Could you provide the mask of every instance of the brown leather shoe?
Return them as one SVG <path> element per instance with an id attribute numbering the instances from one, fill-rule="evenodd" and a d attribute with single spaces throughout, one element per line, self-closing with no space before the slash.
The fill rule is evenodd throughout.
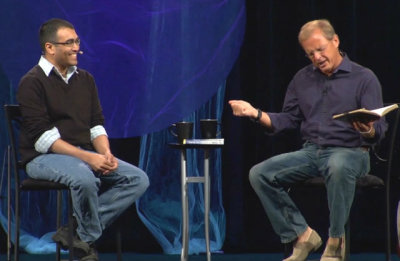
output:
<path id="1" fill-rule="evenodd" d="M 345 256 L 345 238 L 343 237 L 341 237 L 339 243 L 339 245 L 337 246 L 327 244 L 320 261 L 343 261 Z"/>
<path id="2" fill-rule="evenodd" d="M 306 260 L 310 252 L 315 251 L 322 245 L 322 241 L 320 237 L 317 233 L 316 231 L 312 230 L 312 231 L 307 241 L 303 242 L 296 242 L 293 248 L 293 252 L 291 256 L 283 260 L 284 261 L 302 261 Z"/>

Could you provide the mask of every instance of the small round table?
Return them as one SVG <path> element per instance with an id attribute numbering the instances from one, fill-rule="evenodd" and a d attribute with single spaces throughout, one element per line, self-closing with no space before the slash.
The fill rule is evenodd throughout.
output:
<path id="1" fill-rule="evenodd" d="M 209 221 L 210 199 L 210 186 L 209 167 L 210 149 L 222 148 L 223 144 L 223 139 L 215 139 L 215 143 L 213 140 L 193 140 L 190 144 L 170 143 L 168 144 L 172 147 L 180 150 L 181 160 L 181 184 L 182 206 L 182 242 L 181 261 L 187 261 L 188 259 L 189 226 L 188 199 L 187 189 L 189 183 L 204 183 L 204 210 L 205 233 L 206 249 L 207 261 L 211 260 L 209 236 Z M 204 176 L 188 177 L 187 174 L 187 166 L 186 153 L 187 149 L 202 149 L 204 152 Z"/>

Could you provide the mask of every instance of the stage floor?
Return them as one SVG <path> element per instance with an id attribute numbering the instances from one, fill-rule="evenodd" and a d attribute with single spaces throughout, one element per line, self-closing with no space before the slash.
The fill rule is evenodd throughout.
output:
<path id="1" fill-rule="evenodd" d="M 280 253 L 274 253 L 272 254 L 213 254 L 211 259 L 214 261 L 281 261 L 284 256 Z M 123 253 L 123 261 L 180 261 L 180 256 L 178 255 L 149 254 Z M 382 253 L 362 253 L 358 254 L 352 254 L 349 261 L 385 261 L 385 255 Z M 20 254 L 20 261 L 55 261 L 55 255 L 36 255 Z M 111 253 L 100 253 L 99 257 L 99 261 L 115 261 L 117 258 L 115 254 Z M 206 261 L 206 257 L 203 255 L 190 255 L 188 261 Z M 310 256 L 308 260 L 319 260 L 321 254 L 314 254 Z M 396 255 L 391 255 L 391 261 L 400 261 L 399 257 Z M 0 255 L 0 260 L 6 261 L 6 255 Z M 68 257 L 67 256 L 63 256 L 63 260 Z"/>

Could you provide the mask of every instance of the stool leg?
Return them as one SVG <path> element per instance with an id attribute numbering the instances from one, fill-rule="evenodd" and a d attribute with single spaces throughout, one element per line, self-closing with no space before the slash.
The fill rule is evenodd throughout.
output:
<path id="1" fill-rule="evenodd" d="M 181 180 L 182 212 L 182 242 L 181 261 L 187 261 L 188 259 L 188 249 L 189 235 L 189 231 L 188 224 L 189 226 L 188 207 L 187 184 L 186 171 L 186 153 L 185 149 L 181 149 Z"/>
<path id="2" fill-rule="evenodd" d="M 210 199 L 210 187 L 209 166 L 209 150 L 207 149 L 205 150 L 204 151 L 204 200 L 205 208 L 204 217 L 205 227 L 205 231 L 206 249 L 207 261 L 211 260 L 210 246 L 209 231 L 209 219 Z"/>

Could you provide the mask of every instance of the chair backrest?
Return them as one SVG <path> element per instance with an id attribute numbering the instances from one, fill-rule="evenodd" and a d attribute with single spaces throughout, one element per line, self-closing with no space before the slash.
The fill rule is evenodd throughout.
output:
<path id="1" fill-rule="evenodd" d="M 390 184 L 390 180 L 392 175 L 393 163 L 393 159 L 396 147 L 396 139 L 398 135 L 398 129 L 400 114 L 400 109 L 397 110 L 386 115 L 385 117 L 388 124 L 388 129 L 383 140 L 374 151 L 374 155 L 378 162 L 382 162 L 383 161 L 386 166 L 386 172 L 381 176 L 386 179 L 385 182 L 387 185 Z M 385 103 L 385 106 L 391 104 Z M 374 173 L 379 174 L 374 171 Z"/>
<path id="2" fill-rule="evenodd" d="M 390 260 L 391 250 L 391 216 L 390 212 L 391 208 L 391 181 L 393 174 L 393 160 L 396 147 L 396 140 L 398 133 L 398 129 L 400 114 L 400 109 L 397 109 L 396 111 L 385 116 L 386 120 L 389 124 L 387 133 L 382 145 L 383 145 L 383 150 L 386 151 L 385 160 L 386 167 L 385 172 L 385 195 L 386 229 L 386 260 Z M 385 104 L 386 106 L 391 104 Z"/>
<path id="3" fill-rule="evenodd" d="M 14 176 L 16 184 L 16 188 L 19 188 L 20 181 L 19 179 L 19 175 L 17 175 L 20 164 L 19 165 L 18 160 L 17 151 L 18 151 L 16 139 L 16 128 L 20 128 L 19 127 L 21 123 L 21 114 L 19 105 L 9 104 L 5 104 L 4 107 L 9 138 L 10 145 L 11 149 L 11 156 L 13 168 L 15 174 Z"/>

